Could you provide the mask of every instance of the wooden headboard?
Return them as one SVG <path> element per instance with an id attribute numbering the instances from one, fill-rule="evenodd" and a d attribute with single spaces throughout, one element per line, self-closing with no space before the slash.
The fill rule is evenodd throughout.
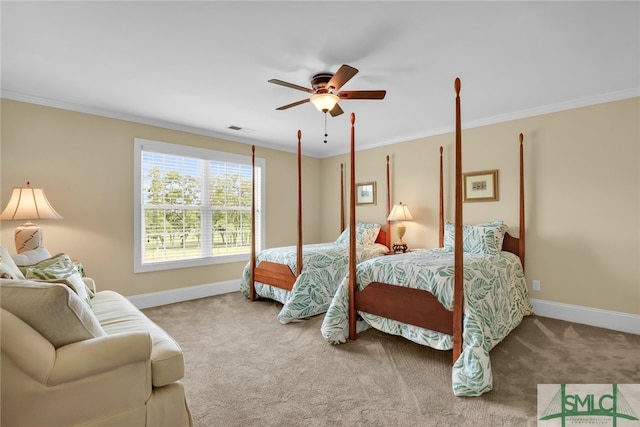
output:
<path id="1" fill-rule="evenodd" d="M 382 244 L 388 247 L 389 247 L 389 243 L 388 240 L 389 236 L 387 232 L 384 230 L 380 229 L 380 230 L 377 237 L 375 242 L 378 243 Z"/>
<path id="2" fill-rule="evenodd" d="M 524 197 L 524 152 L 523 141 L 524 137 L 522 133 L 519 134 L 520 150 L 520 156 L 519 177 L 520 181 L 519 194 L 519 237 L 515 237 L 506 232 L 503 242 L 502 250 L 512 253 L 520 257 L 523 270 L 525 266 L 525 220 Z M 444 208 L 443 169 L 443 147 L 440 147 L 440 196 L 439 203 L 440 207 L 439 218 L 439 246 L 444 247 Z"/>
<path id="3" fill-rule="evenodd" d="M 523 141 L 524 137 L 522 133 L 519 134 L 520 149 L 519 186 L 519 239 L 506 232 L 503 242 L 503 250 L 514 254 L 520 257 L 523 270 L 524 272 L 525 266 L 525 210 L 524 206 L 525 202 L 524 187 L 524 152 Z"/>

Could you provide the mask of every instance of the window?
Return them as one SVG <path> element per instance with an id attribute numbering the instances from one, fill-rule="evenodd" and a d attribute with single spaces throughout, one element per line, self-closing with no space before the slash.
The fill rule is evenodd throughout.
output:
<path id="1" fill-rule="evenodd" d="M 135 138 L 134 146 L 134 273 L 248 260 L 251 247 L 251 214 L 252 160 L 250 155 L 246 156 Z M 264 216 L 262 207 L 265 163 L 264 159 L 255 158 L 256 187 L 255 191 L 256 205 L 256 250 L 262 249 Z"/>

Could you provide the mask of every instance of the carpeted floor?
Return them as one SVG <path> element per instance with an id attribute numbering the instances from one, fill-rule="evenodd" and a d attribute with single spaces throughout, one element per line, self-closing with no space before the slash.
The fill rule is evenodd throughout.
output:
<path id="1" fill-rule="evenodd" d="M 266 299 L 251 303 L 238 292 L 143 310 L 146 314 L 174 337 L 184 350 L 186 362 L 184 384 L 196 427 L 266 426 L 537 426 L 537 384 L 560 383 L 640 383 L 640 336 L 546 318 L 530 316 L 491 352 L 495 389 L 479 397 L 468 398 L 454 397 L 451 387 L 451 352 L 435 350 L 373 330 L 364 331 L 357 340 L 336 346 L 326 343 L 320 333 L 322 314 L 302 322 L 281 325 L 276 319 L 281 304 Z"/>

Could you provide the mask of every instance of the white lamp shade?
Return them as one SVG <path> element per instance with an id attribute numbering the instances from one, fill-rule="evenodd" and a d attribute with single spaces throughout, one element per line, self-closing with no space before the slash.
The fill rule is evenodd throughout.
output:
<path id="1" fill-rule="evenodd" d="M 310 100 L 317 109 L 322 112 L 327 112 L 332 110 L 335 106 L 339 100 L 339 97 L 336 95 L 328 93 L 324 93 L 322 94 L 317 94 L 311 97 Z"/>
<path id="2" fill-rule="evenodd" d="M 400 202 L 398 205 L 394 205 L 392 210 L 390 214 L 387 219 L 389 221 L 412 221 L 413 218 L 407 206 Z"/>
<path id="3" fill-rule="evenodd" d="M 45 219 L 62 219 L 62 216 L 57 213 L 52 207 L 44 193 L 43 189 L 32 188 L 27 181 L 27 187 L 14 187 L 10 201 L 0 216 L 0 220 L 27 220 L 27 222 L 17 227 L 15 233 L 15 242 L 17 253 L 21 253 L 30 250 L 36 249 L 42 246 L 42 232 L 39 226 L 30 222 L 30 220 Z"/>
<path id="4" fill-rule="evenodd" d="M 26 220 L 49 219 L 62 219 L 62 216 L 55 211 L 49 202 L 43 190 L 38 188 L 32 188 L 27 182 L 27 187 L 14 187 L 11 198 L 9 202 L 0 216 L 0 220 Z"/>

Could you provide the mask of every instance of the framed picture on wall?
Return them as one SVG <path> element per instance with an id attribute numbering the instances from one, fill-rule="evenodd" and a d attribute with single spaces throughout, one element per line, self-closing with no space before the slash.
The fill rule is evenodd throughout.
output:
<path id="1" fill-rule="evenodd" d="M 376 205 L 376 182 L 367 182 L 363 183 L 356 183 L 356 205 Z"/>
<path id="2" fill-rule="evenodd" d="M 473 202 L 498 201 L 498 170 L 489 170 L 487 171 L 481 171 L 477 172 L 463 173 L 463 202 Z"/>

